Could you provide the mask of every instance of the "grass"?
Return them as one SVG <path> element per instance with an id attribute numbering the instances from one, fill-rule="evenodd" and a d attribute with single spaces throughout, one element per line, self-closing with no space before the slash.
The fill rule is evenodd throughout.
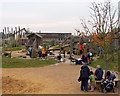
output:
<path id="1" fill-rule="evenodd" d="M 13 58 L 9 58 L 3 57 L 2 60 L 2 68 L 20 68 L 33 67 L 41 67 L 53 64 L 57 63 L 59 61 L 53 60 L 46 60 L 32 59 L 25 59 Z"/>
<path id="2" fill-rule="evenodd" d="M 53 48 L 55 49 L 60 49 L 60 47 L 58 46 L 56 47 Z"/>
<path id="3" fill-rule="evenodd" d="M 50 43 L 43 43 L 41 44 L 42 48 L 44 45 L 49 46 L 50 46 Z"/>
<path id="4" fill-rule="evenodd" d="M 117 54 L 114 54 L 114 61 L 112 61 L 112 59 L 109 60 L 108 65 L 108 70 L 116 71 L 119 71 L 120 72 L 120 68 L 118 68 L 118 59 L 119 61 L 118 56 Z M 90 66 L 96 68 L 96 65 L 100 65 L 102 69 L 104 69 L 105 71 L 104 59 L 102 56 L 101 58 L 99 58 L 95 61 L 91 61 L 91 62 Z M 119 70 L 118 70 L 118 69 L 119 69 Z"/>
<path id="5" fill-rule="evenodd" d="M 27 48 L 25 46 L 21 46 L 19 47 L 7 47 L 3 49 L 2 47 L 2 51 L 12 51 L 10 50 L 15 51 L 25 49 Z"/>

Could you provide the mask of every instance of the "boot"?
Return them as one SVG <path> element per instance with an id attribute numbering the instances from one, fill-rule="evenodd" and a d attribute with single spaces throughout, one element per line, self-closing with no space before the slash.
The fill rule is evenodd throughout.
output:
<path id="1" fill-rule="evenodd" d="M 94 90 L 94 88 L 91 88 L 90 92 L 93 92 Z"/>

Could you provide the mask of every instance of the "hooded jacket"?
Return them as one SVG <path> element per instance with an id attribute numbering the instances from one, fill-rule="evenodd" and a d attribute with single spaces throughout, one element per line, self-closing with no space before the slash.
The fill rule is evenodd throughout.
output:
<path id="1" fill-rule="evenodd" d="M 90 75 L 90 71 L 87 65 L 83 65 L 81 68 L 80 73 L 79 81 L 84 81 L 88 80 Z"/>
<path id="2" fill-rule="evenodd" d="M 103 70 L 100 68 L 98 68 L 95 72 L 95 74 L 97 78 L 97 80 L 101 80 L 103 76 Z"/>

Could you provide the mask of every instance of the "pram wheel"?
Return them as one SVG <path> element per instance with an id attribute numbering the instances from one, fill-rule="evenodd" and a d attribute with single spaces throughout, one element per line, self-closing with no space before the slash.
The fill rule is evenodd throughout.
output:
<path id="1" fill-rule="evenodd" d="M 102 90 L 103 89 L 99 88 L 99 92 L 102 92 Z"/>
<path id="2" fill-rule="evenodd" d="M 106 93 L 107 92 L 105 88 L 103 89 L 103 93 Z"/>
<path id="3" fill-rule="evenodd" d="M 116 89 L 113 88 L 113 92 L 116 93 Z"/>

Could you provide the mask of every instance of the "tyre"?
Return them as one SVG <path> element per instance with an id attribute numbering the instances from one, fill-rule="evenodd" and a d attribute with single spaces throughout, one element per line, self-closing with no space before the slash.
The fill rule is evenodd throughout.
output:
<path id="1" fill-rule="evenodd" d="M 106 89 L 104 87 L 103 92 L 103 93 L 107 93 Z"/>
<path id="2" fill-rule="evenodd" d="M 99 88 L 99 92 L 102 92 L 102 90 L 103 89 Z"/>
<path id="3" fill-rule="evenodd" d="M 113 89 L 113 92 L 116 93 L 116 89 Z"/>

